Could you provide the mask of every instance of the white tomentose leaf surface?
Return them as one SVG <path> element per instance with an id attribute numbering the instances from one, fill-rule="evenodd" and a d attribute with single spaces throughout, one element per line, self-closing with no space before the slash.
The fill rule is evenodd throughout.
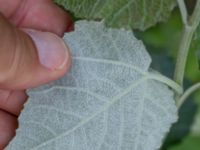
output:
<path id="1" fill-rule="evenodd" d="M 8 146 L 6 150 L 155 150 L 159 148 L 165 135 L 169 130 L 171 124 L 177 120 L 177 110 L 173 98 L 173 92 L 164 84 L 150 78 L 148 72 L 151 59 L 142 42 L 136 39 L 131 31 L 115 29 L 108 29 L 98 22 L 93 22 L 81 21 L 76 23 L 74 32 L 66 33 L 64 38 L 72 52 L 73 62 L 70 72 L 61 79 L 54 82 L 35 89 L 29 90 L 28 93 L 30 97 L 19 119 L 19 128 L 15 137 Z"/>

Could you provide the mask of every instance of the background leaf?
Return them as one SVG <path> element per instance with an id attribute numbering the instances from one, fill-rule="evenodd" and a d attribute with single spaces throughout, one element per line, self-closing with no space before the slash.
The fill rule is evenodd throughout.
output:
<path id="1" fill-rule="evenodd" d="M 75 26 L 75 31 L 66 34 L 64 39 L 72 51 L 73 63 L 71 70 L 66 76 L 57 81 L 29 91 L 29 99 L 19 119 L 19 128 L 16 136 L 6 149 L 9 150 L 27 150 L 25 149 L 38 150 L 44 149 L 53 150 L 57 149 L 78 150 L 155 150 L 159 148 L 165 135 L 169 131 L 170 125 L 177 120 L 177 110 L 173 98 L 173 92 L 165 85 L 150 78 L 153 74 L 148 71 L 151 60 L 142 42 L 137 40 L 130 31 L 114 29 L 108 29 L 100 23 L 95 22 L 79 21 Z"/>
<path id="2" fill-rule="evenodd" d="M 144 30 L 149 27 L 156 24 L 157 22 L 164 21 L 169 17 L 172 10 L 176 4 L 176 0 L 54 0 L 57 4 L 61 5 L 66 9 L 74 13 L 75 16 L 81 18 L 92 20 L 97 19 L 101 19 L 105 20 L 106 25 L 113 27 L 120 27 L 131 28 L 129 27 L 136 29 Z"/>

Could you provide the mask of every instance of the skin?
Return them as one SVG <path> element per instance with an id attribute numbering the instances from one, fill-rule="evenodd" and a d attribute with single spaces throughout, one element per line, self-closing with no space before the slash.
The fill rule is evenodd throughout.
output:
<path id="1" fill-rule="evenodd" d="M 71 30 L 72 23 L 68 15 L 50 0 L 0 0 L 0 36 L 0 47 L 0 120 L 0 150 L 4 148 L 14 136 L 17 125 L 17 119 L 27 98 L 25 91 L 25 89 L 37 86 L 59 78 L 65 74 L 69 68 L 71 61 L 69 52 L 66 50 L 66 58 L 62 55 L 57 55 L 57 57 L 52 57 L 52 61 L 48 67 L 41 65 L 38 55 L 38 48 L 35 41 L 40 40 L 32 37 L 32 33 L 36 32 L 40 36 L 51 40 L 56 39 L 58 43 L 52 43 L 55 50 L 60 50 L 64 47 L 62 39 L 60 38 L 64 32 Z M 62 62 L 61 60 L 67 60 Z"/>

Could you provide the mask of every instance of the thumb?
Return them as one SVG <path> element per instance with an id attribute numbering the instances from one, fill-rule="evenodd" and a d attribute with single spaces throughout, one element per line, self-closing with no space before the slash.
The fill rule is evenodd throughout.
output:
<path id="1" fill-rule="evenodd" d="M 0 14 L 0 89 L 24 89 L 36 86 L 56 79 L 62 76 L 68 69 L 70 65 L 70 58 L 68 49 L 61 38 L 54 34 L 53 33 L 36 31 L 37 30 L 24 29 L 20 30 L 15 27 L 11 24 Z"/>

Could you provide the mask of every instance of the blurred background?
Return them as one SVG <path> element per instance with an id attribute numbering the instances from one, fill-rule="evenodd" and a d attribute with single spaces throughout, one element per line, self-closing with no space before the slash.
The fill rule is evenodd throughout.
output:
<path id="1" fill-rule="evenodd" d="M 167 22 L 159 24 L 156 26 L 144 32 L 135 31 L 136 36 L 140 39 L 143 40 L 148 50 L 152 57 L 153 62 L 152 63 L 152 68 L 158 70 L 163 74 L 173 79 L 173 75 L 176 58 L 177 51 L 182 29 L 182 24 L 178 8 L 176 8 L 173 12 L 170 19 Z M 200 90 L 192 94 L 183 105 L 179 112 L 179 119 L 177 123 L 173 125 L 170 132 L 166 138 L 163 147 L 159 150 L 200 150 Z M 199 64 L 200 56 L 200 42 L 198 48 L 198 43 L 191 45 L 190 51 L 187 64 L 185 78 L 185 88 L 186 88 L 199 81 L 200 81 L 200 68 Z M 192 12 L 194 6 L 195 0 L 186 0 L 189 12 Z"/>

